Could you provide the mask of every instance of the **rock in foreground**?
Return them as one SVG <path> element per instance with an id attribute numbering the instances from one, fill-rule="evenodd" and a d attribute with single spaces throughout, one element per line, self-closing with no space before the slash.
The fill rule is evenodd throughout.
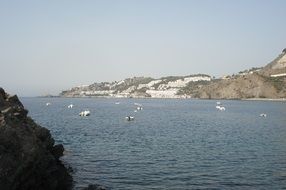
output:
<path id="1" fill-rule="evenodd" d="M 27 111 L 19 100 L 17 96 L 10 96 L 0 87 L 0 190 L 30 190 L 34 189 L 41 190 L 67 190 L 72 188 L 72 178 L 64 166 L 59 159 L 62 155 L 64 150 L 62 145 L 55 145 L 50 133 L 47 129 L 36 124 L 31 118 L 27 117 Z"/>

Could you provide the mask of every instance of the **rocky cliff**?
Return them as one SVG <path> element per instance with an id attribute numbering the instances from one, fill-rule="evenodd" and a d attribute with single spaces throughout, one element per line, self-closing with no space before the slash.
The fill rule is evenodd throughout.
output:
<path id="1" fill-rule="evenodd" d="M 63 154 L 64 149 L 62 145 L 55 145 L 54 139 L 51 136 L 49 130 L 38 125 L 30 118 L 26 116 L 28 112 L 24 107 L 16 95 L 12 96 L 6 94 L 4 90 L 0 87 L 0 190 L 66 190 L 71 189 L 72 183 L 72 179 L 68 171 L 64 166 L 59 159 Z"/>
<path id="2" fill-rule="evenodd" d="M 261 70 L 261 74 L 268 76 L 284 73 L 286 73 L 286 47 L 282 52 L 282 53 L 277 56 L 274 60 L 267 65 Z"/>
<path id="3" fill-rule="evenodd" d="M 284 98 L 286 97 L 285 84 L 286 84 L 284 79 L 280 80 L 281 79 L 273 79 L 269 77 L 266 77 L 257 73 L 241 76 L 237 75 L 232 78 L 224 80 L 218 80 L 209 84 L 202 86 L 196 91 L 192 94 L 194 98 L 213 99 L 240 99 L 261 98 L 266 98 L 273 99 Z"/>
<path id="4" fill-rule="evenodd" d="M 270 63 L 264 67 L 260 68 L 256 68 L 240 72 L 238 74 L 230 76 L 220 80 L 215 80 L 207 84 L 203 85 L 192 85 L 194 86 L 191 90 L 190 94 L 194 97 L 198 98 L 221 99 L 239 99 L 258 98 L 262 98 L 277 99 L 286 98 L 286 49 L 284 49 L 281 54 Z"/>

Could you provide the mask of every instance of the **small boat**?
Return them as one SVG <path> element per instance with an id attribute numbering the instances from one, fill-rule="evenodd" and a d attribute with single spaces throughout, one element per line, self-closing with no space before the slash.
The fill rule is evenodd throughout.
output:
<path id="1" fill-rule="evenodd" d="M 221 111 L 225 111 L 226 110 L 225 107 L 222 106 L 218 109 Z"/>
<path id="2" fill-rule="evenodd" d="M 75 105 L 71 104 L 67 107 L 69 108 L 73 108 L 73 106 Z"/>
<path id="3" fill-rule="evenodd" d="M 50 106 L 51 104 L 52 103 L 48 102 L 47 101 L 46 106 Z"/>
<path id="4" fill-rule="evenodd" d="M 263 113 L 262 114 L 261 112 L 260 117 L 267 117 L 267 114 Z"/>
<path id="5" fill-rule="evenodd" d="M 90 115 L 90 111 L 86 110 L 81 112 L 80 111 L 79 116 L 89 116 Z"/>
<path id="6" fill-rule="evenodd" d="M 127 116 L 124 118 L 128 121 L 133 121 L 134 119 L 134 117 L 132 116 Z"/>
<path id="7" fill-rule="evenodd" d="M 143 110 L 143 107 L 139 106 L 138 105 L 137 110 Z"/>
<path id="8" fill-rule="evenodd" d="M 225 111 L 226 110 L 224 106 L 221 106 L 217 105 L 216 108 L 217 109 L 221 111 Z"/>
<path id="9" fill-rule="evenodd" d="M 218 102 L 215 103 L 218 105 L 220 105 L 222 103 L 218 101 Z"/>
<path id="10" fill-rule="evenodd" d="M 220 104 L 220 101 L 219 104 L 216 105 L 216 109 L 220 110 L 221 111 L 225 111 L 226 110 L 225 107 Z"/>

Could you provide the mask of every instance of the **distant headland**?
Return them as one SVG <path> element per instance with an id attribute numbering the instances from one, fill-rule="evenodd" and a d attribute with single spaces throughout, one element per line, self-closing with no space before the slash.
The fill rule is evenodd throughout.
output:
<path id="1" fill-rule="evenodd" d="M 127 98 L 190 98 L 213 99 L 286 99 L 286 47 L 279 56 L 270 63 L 263 67 L 244 70 L 232 75 L 224 76 L 220 78 L 215 78 L 205 74 L 199 74 L 184 76 L 171 76 L 155 79 L 148 77 L 140 77 L 128 78 L 120 81 L 95 83 L 89 85 L 85 85 L 74 87 L 69 90 L 65 90 L 60 93 L 59 97 L 104 97 Z"/>

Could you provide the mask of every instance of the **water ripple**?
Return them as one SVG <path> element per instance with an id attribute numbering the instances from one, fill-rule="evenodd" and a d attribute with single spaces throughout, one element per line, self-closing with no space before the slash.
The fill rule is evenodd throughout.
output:
<path id="1" fill-rule="evenodd" d="M 286 187 L 286 102 L 226 101 L 222 103 L 228 108 L 225 112 L 218 112 L 215 108 L 216 102 L 207 100 L 166 100 L 136 99 L 136 102 L 143 104 L 144 109 L 138 113 L 133 113 L 135 100 L 131 99 L 63 99 L 25 98 L 21 100 L 29 111 L 30 116 L 40 124 L 48 128 L 57 142 L 65 145 L 66 153 L 62 159 L 74 168 L 75 189 L 79 189 L 90 183 L 98 183 L 117 190 L 170 189 L 178 190 L 195 189 L 282 189 Z M 84 109 L 88 109 L 92 112 L 90 117 L 79 117 L 78 113 Z M 131 122 L 125 121 L 124 117 L 131 114 L 135 116 L 135 121 Z M 260 118 L 259 113 L 267 113 L 267 118 Z M 66 109 L 71 102 L 76 106 L 72 109 Z M 53 103 L 48 107 L 44 106 L 47 101 Z M 121 101 L 121 105 L 114 105 L 116 101 Z"/>

